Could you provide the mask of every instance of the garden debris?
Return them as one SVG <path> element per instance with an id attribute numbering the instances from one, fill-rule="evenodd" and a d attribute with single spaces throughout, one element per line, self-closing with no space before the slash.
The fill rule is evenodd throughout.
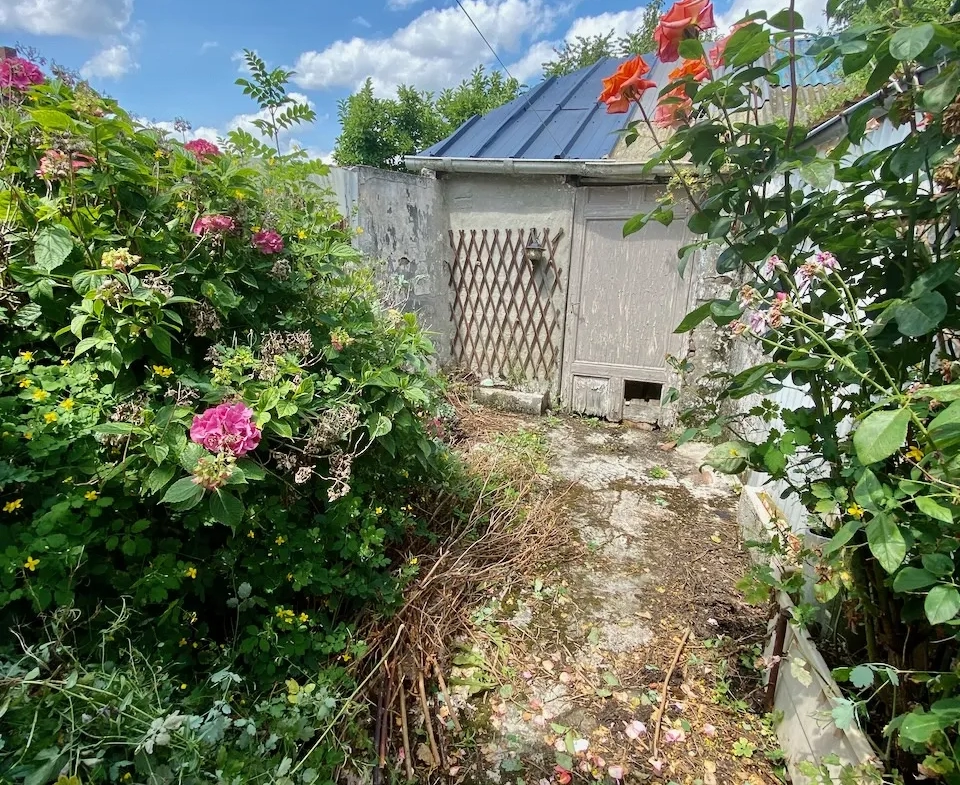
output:
<path id="1" fill-rule="evenodd" d="M 723 479 L 704 486 L 697 468 L 704 448 L 690 444 L 659 452 L 655 433 L 575 420 L 532 420 L 480 410 L 462 402 L 459 453 L 488 476 L 489 497 L 471 516 L 474 537 L 457 528 L 435 553 L 419 555 L 422 577 L 412 583 L 398 618 L 366 635 L 373 648 L 392 637 L 398 623 L 408 627 L 392 659 L 406 690 L 394 745 L 394 769 L 424 781 L 527 783 L 641 782 L 776 783 L 778 770 L 772 722 L 762 711 L 762 670 L 755 666 L 766 631 L 766 615 L 744 605 L 733 587 L 747 560 L 737 534 L 731 489 Z M 514 482 L 500 486 L 495 478 L 507 465 Z"/>

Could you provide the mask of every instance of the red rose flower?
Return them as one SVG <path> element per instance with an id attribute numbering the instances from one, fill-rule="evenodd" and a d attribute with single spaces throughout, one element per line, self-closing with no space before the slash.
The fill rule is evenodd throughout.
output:
<path id="1" fill-rule="evenodd" d="M 658 57 L 661 62 L 673 62 L 679 58 L 679 44 L 682 39 L 695 37 L 701 32 L 715 27 L 712 2 L 708 0 L 678 0 L 661 19 L 654 32 L 654 38 L 658 46 Z"/>

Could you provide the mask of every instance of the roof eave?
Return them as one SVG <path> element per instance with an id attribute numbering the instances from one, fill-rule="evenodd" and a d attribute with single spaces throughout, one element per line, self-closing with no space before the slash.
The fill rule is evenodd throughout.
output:
<path id="1" fill-rule="evenodd" d="M 645 162 L 637 162 L 605 160 L 536 159 L 435 157 L 431 156 L 407 156 L 404 162 L 407 169 L 416 173 L 424 169 L 435 172 L 512 175 L 565 175 L 617 180 L 651 181 L 661 180 L 673 174 L 669 166 L 650 166 Z"/>

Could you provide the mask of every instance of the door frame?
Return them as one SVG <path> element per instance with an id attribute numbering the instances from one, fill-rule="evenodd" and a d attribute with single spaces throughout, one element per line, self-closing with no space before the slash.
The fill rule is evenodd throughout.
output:
<path id="1" fill-rule="evenodd" d="M 659 382 L 665 386 L 676 377 L 666 365 L 656 368 L 618 365 L 575 360 L 580 321 L 579 317 L 582 294 L 587 221 L 594 218 L 613 218 L 625 221 L 640 211 L 642 205 L 655 203 L 667 186 L 658 184 L 624 184 L 626 185 L 582 186 L 576 189 L 573 214 L 571 252 L 564 323 L 560 384 L 560 407 L 568 410 L 572 402 L 574 375 L 591 375 L 609 378 L 609 409 L 605 416 L 617 422 L 621 419 L 625 380 L 636 378 L 638 369 L 652 382 Z M 588 205 L 591 189 L 617 189 L 623 192 L 623 201 L 616 205 Z M 683 294 L 684 313 L 690 312 L 695 292 L 694 279 L 695 265 L 687 266 L 687 278 L 680 280 L 680 285 L 686 290 Z M 683 227 L 678 236 L 681 246 L 691 238 L 685 222 L 687 210 L 678 207 L 673 225 Z M 676 354 L 682 353 L 685 336 L 677 335 L 673 349 Z"/>

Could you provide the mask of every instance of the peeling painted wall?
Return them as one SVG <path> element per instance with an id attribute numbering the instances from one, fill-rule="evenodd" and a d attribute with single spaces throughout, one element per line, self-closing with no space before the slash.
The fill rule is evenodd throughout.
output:
<path id="1" fill-rule="evenodd" d="M 448 225 L 440 182 L 433 178 L 366 167 L 352 167 L 345 169 L 333 169 L 328 181 L 354 227 L 363 230 L 355 238 L 355 246 L 368 257 L 381 263 L 378 274 L 386 299 L 400 310 L 416 313 L 435 344 L 438 360 L 442 366 L 449 360 L 450 336 L 450 297 L 447 261 L 450 255 L 447 234 Z"/>

